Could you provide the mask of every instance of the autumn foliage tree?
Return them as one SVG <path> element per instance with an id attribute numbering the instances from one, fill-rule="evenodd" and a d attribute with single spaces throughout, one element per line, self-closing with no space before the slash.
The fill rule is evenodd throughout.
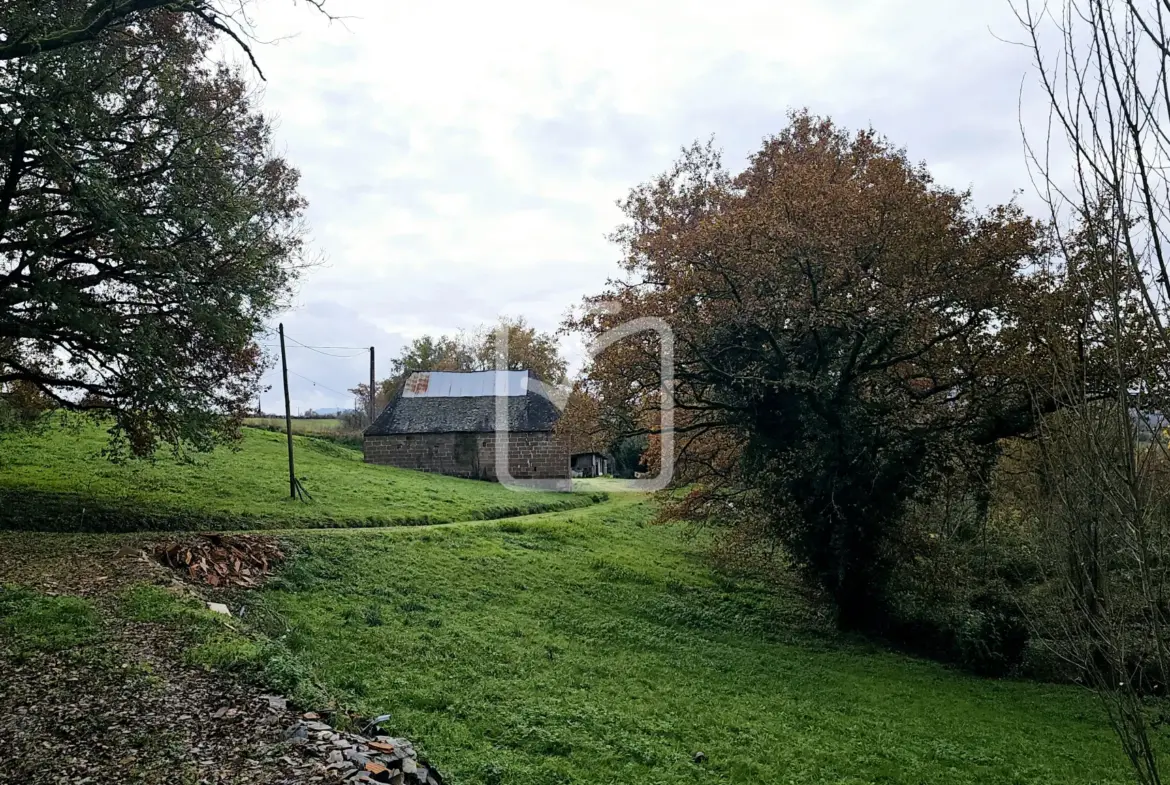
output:
<path id="1" fill-rule="evenodd" d="M 595 452 L 605 453 L 613 442 L 612 435 L 607 431 L 602 418 L 602 403 L 591 389 L 587 380 L 577 380 L 573 385 L 566 399 L 562 414 L 556 425 L 557 435 L 564 439 L 572 453 Z"/>
<path id="2" fill-rule="evenodd" d="M 474 335 L 469 343 L 471 352 L 474 357 L 474 370 L 488 370 L 496 368 L 498 336 L 507 334 L 506 365 L 509 370 L 528 370 L 545 382 L 555 385 L 565 383 L 567 364 L 561 355 L 554 334 L 537 330 L 522 317 L 504 317 L 500 318 L 495 326 L 481 329 Z"/>
<path id="3" fill-rule="evenodd" d="M 254 394 L 262 362 L 254 338 L 286 298 L 302 264 L 304 199 L 298 194 L 298 172 L 273 152 L 270 129 L 241 73 L 211 61 L 217 30 L 197 16 L 161 10 L 124 19 L 93 40 L 7 61 L 0 74 L 0 316 L 0 394 L 30 388 L 59 407 L 111 416 L 122 444 L 139 454 L 150 452 L 159 440 L 205 447 L 231 431 Z M 36 4 L 44 21 L 77 5 L 59 0 Z"/>
<path id="4" fill-rule="evenodd" d="M 671 514 L 695 520 L 751 526 L 784 547 L 797 566 L 835 602 L 841 627 L 880 631 L 886 619 L 886 592 L 897 522 L 907 500 L 930 491 L 945 473 L 983 471 L 992 458 L 997 440 L 1032 429 L 1036 412 L 1060 402 L 1033 396 L 1041 373 L 1029 358 L 1042 348 L 1038 331 L 1063 342 L 1046 307 L 1059 282 L 1035 271 L 1047 252 L 1044 229 L 1011 204 L 977 211 L 969 194 L 938 186 L 925 169 L 871 130 L 850 134 L 828 120 L 797 112 L 786 129 L 767 140 L 739 175 L 728 173 L 712 146 L 691 146 L 666 174 L 633 190 L 623 205 L 627 221 L 614 237 L 623 249 L 626 276 L 592 299 L 567 325 L 594 338 L 639 316 L 664 318 L 673 333 L 678 474 L 675 482 L 692 490 Z M 661 382 L 657 340 L 646 333 L 616 344 L 597 357 L 592 373 L 606 400 L 656 408 Z"/>

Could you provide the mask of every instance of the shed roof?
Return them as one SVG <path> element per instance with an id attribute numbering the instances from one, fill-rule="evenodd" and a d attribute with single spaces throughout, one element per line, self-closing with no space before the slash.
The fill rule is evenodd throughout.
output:
<path id="1" fill-rule="evenodd" d="M 435 433 L 486 433 L 495 431 L 497 402 L 498 398 L 494 393 L 497 383 L 508 393 L 503 396 L 507 411 L 507 430 L 511 432 L 551 431 L 560 416 L 560 411 L 550 399 L 544 385 L 527 371 L 463 373 L 447 372 L 413 373 L 407 380 L 403 390 L 364 432 L 369 436 L 385 435 Z"/>
<path id="2" fill-rule="evenodd" d="M 479 372 L 414 372 L 408 378 L 402 393 L 405 398 L 427 397 L 432 398 L 471 397 L 493 397 L 497 395 L 520 397 L 528 393 L 529 371 L 483 371 Z"/>

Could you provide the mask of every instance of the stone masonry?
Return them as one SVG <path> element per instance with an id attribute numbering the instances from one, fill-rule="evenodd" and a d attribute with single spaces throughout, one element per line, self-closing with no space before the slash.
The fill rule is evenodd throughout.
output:
<path id="1" fill-rule="evenodd" d="M 420 434 L 367 435 L 364 440 L 364 454 L 367 462 L 475 479 L 498 480 L 496 468 L 496 435 L 492 433 L 424 433 Z M 510 433 L 509 438 L 509 462 L 512 476 L 517 479 L 568 479 L 570 475 L 570 446 L 550 431 Z"/>

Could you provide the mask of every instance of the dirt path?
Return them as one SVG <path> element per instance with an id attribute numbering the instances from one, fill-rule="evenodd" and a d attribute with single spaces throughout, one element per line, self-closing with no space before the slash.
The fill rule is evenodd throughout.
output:
<path id="1" fill-rule="evenodd" d="M 320 763 L 282 741 L 282 731 L 296 720 L 293 713 L 254 688 L 225 676 L 182 664 L 182 644 L 166 626 L 129 621 L 117 612 L 116 590 L 137 581 L 169 581 L 164 568 L 119 552 L 128 537 L 93 539 L 44 535 L 5 536 L 0 542 L 0 583 L 16 583 L 45 594 L 82 596 L 93 603 L 102 621 L 97 642 L 60 653 L 0 653 L 0 783 L 24 784 L 59 783 L 258 783 L 305 783 L 330 781 Z"/>

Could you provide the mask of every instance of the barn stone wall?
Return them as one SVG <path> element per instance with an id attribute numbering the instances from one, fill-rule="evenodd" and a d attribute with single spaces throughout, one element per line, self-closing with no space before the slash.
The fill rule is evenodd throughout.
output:
<path id="1" fill-rule="evenodd" d="M 365 462 L 468 478 L 499 480 L 496 468 L 496 438 L 494 433 L 441 433 L 437 434 L 405 434 L 366 436 L 363 441 Z M 512 476 L 517 479 L 568 479 L 570 475 L 570 451 L 567 442 L 546 431 L 539 432 L 512 433 L 509 437 L 509 462 Z"/>

